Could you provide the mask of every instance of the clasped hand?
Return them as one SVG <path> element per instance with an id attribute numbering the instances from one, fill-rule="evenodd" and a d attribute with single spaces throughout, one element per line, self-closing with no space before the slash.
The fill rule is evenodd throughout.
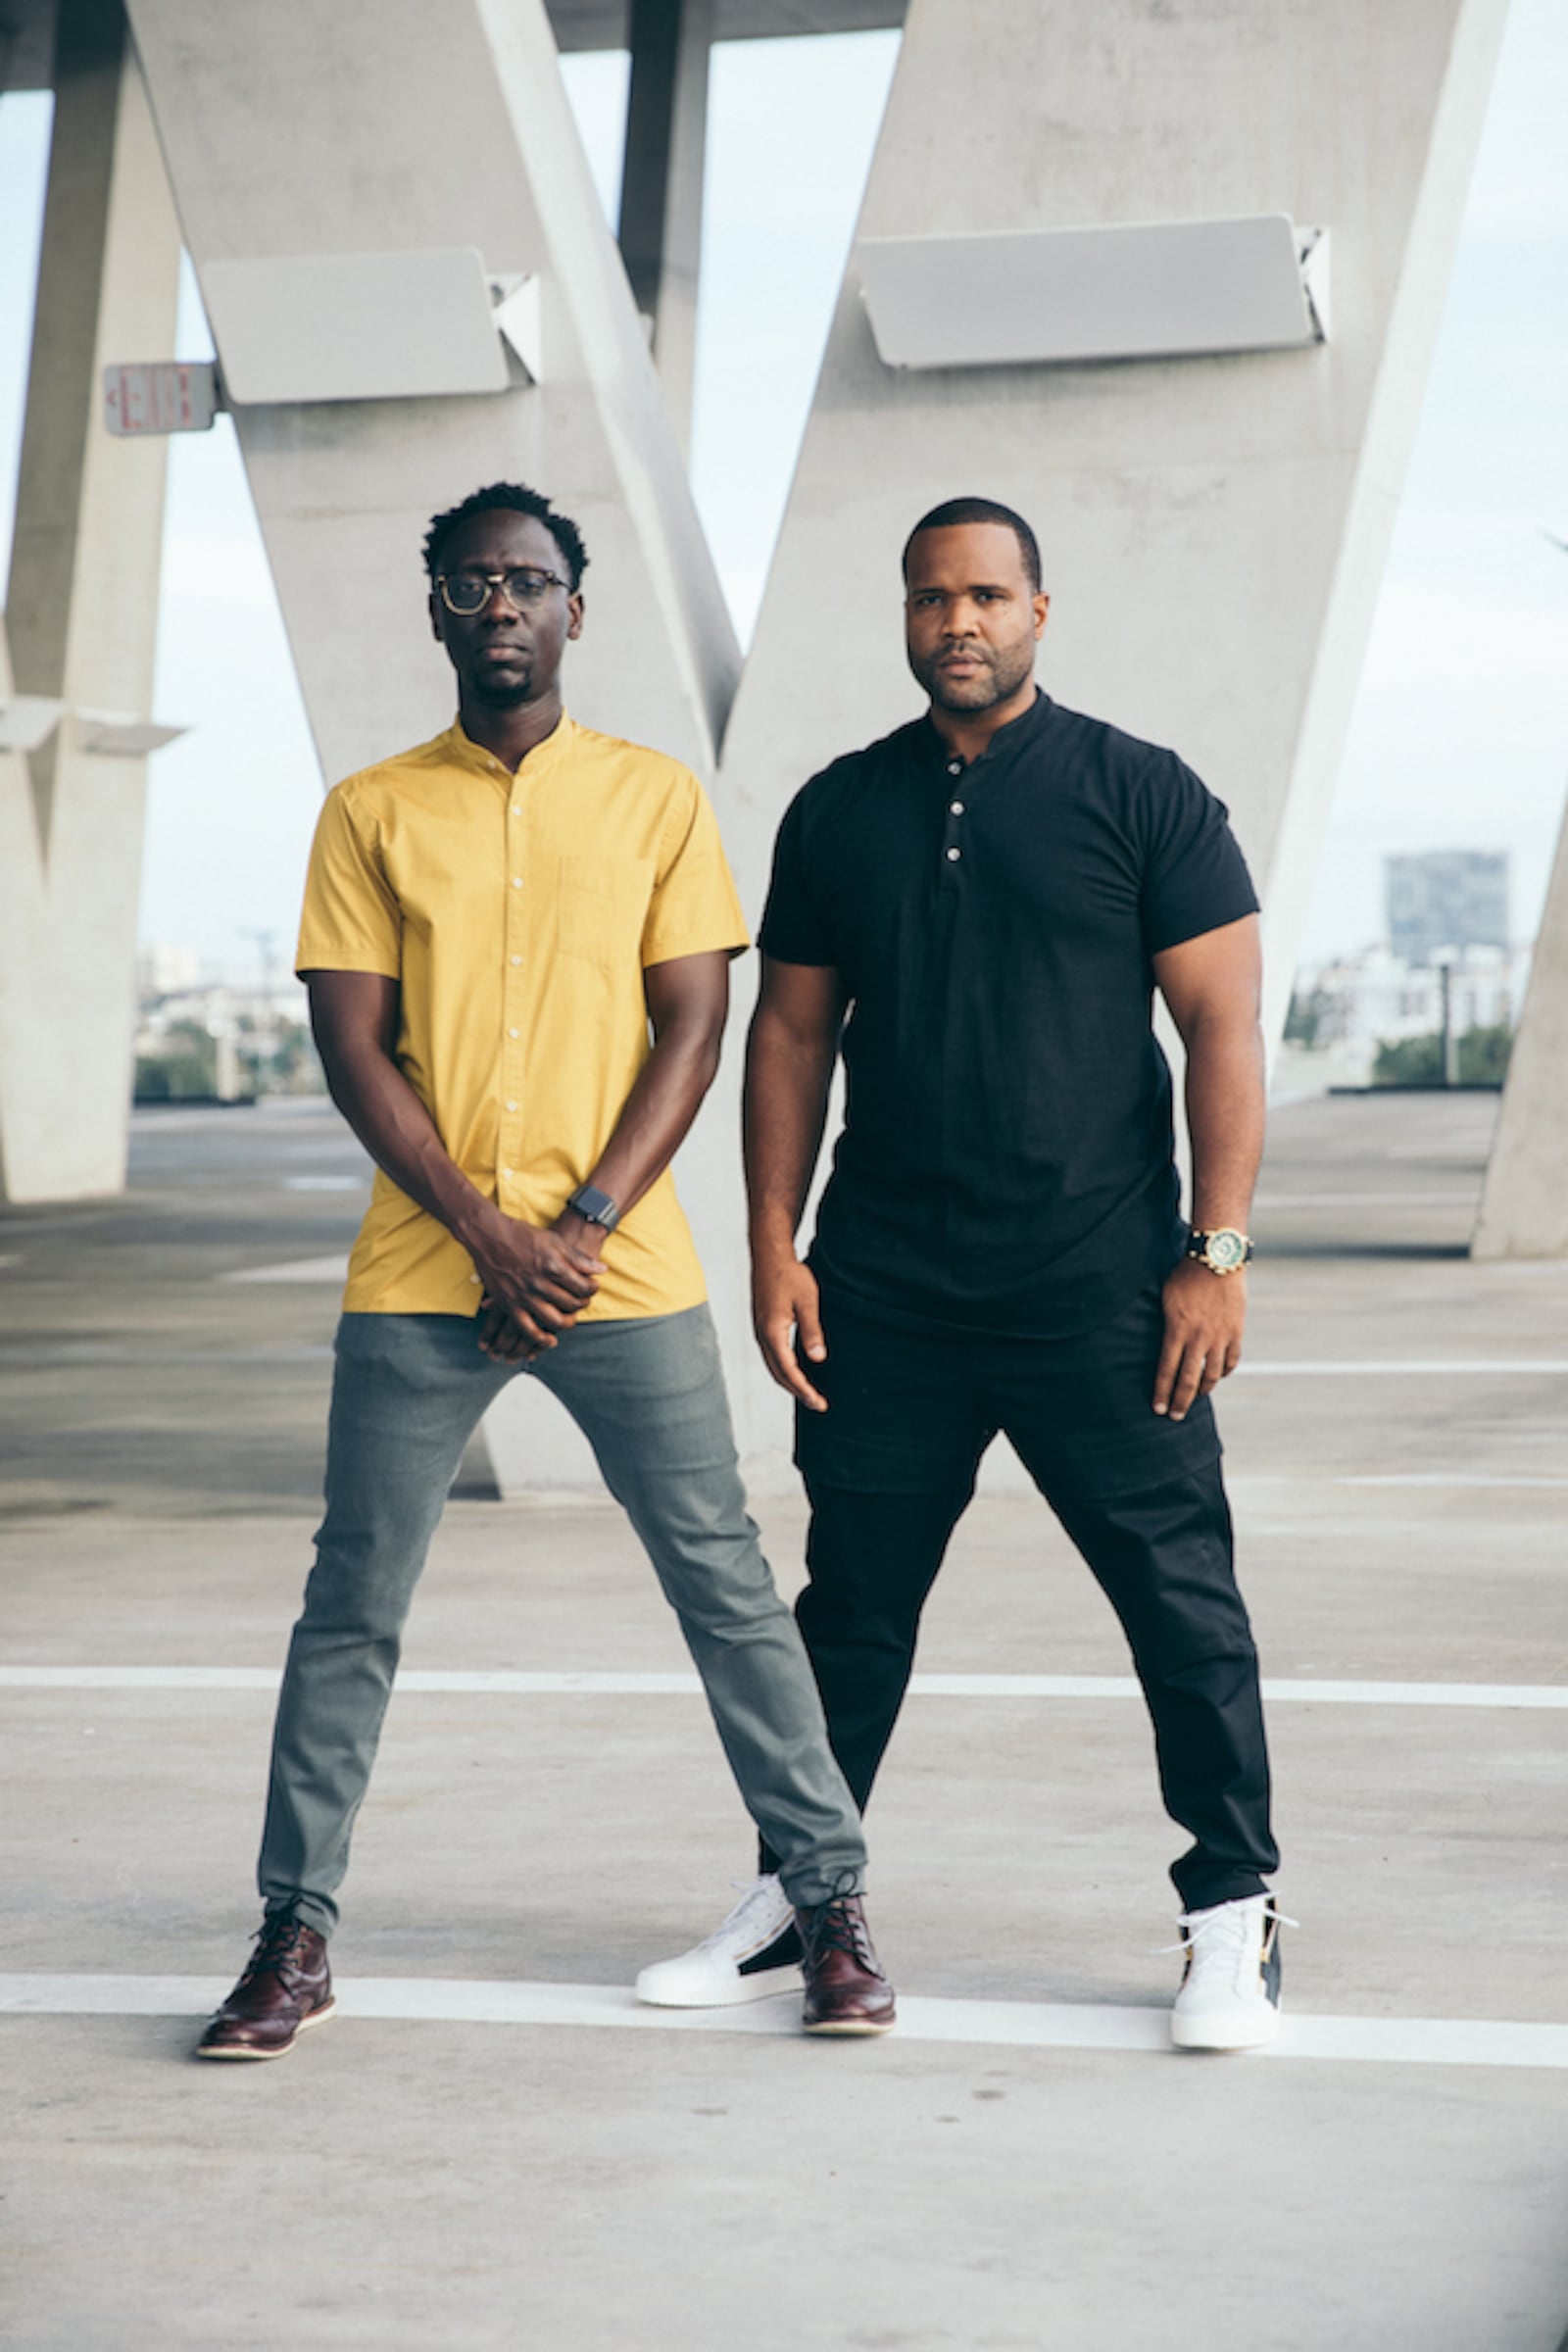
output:
<path id="1" fill-rule="evenodd" d="M 583 1241 L 584 1222 L 570 1211 L 554 1229 L 542 1229 L 511 1218 L 472 1254 L 482 1287 L 478 1341 L 481 1350 L 501 1362 L 528 1362 L 555 1346 L 595 1295 L 603 1269 L 599 1254 Z"/>

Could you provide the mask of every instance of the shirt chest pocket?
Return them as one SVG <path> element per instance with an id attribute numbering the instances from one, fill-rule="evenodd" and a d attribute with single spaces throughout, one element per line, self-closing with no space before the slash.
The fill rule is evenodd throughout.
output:
<path id="1" fill-rule="evenodd" d="M 657 871 L 655 859 L 612 857 L 564 857 L 561 858 L 557 942 L 560 954 L 587 961 L 606 971 L 640 969 L 642 936 Z"/>

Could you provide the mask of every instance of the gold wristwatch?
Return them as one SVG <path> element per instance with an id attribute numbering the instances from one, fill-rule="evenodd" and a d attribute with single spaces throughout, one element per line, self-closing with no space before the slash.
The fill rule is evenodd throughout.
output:
<path id="1" fill-rule="evenodd" d="M 1249 1237 L 1234 1228 L 1195 1229 L 1191 1232 L 1184 1254 L 1203 1264 L 1216 1275 L 1228 1275 L 1243 1269 L 1253 1257 L 1253 1244 Z"/>

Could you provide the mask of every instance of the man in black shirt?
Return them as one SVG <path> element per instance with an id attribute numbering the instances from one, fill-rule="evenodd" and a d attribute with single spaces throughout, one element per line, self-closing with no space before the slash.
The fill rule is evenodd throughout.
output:
<path id="1" fill-rule="evenodd" d="M 1277 1865 L 1255 1651 L 1238 1590 L 1209 1392 L 1239 1361 L 1246 1305 L 1246 1228 L 1264 1129 L 1257 902 L 1222 807 L 1175 757 L 1055 705 L 1034 686 L 1035 648 L 1048 619 L 1034 532 L 1006 507 L 964 498 L 927 514 L 905 549 L 908 662 L 931 701 L 928 714 L 815 776 L 785 814 L 761 934 L 764 979 L 749 1051 L 746 1126 L 757 1333 L 771 1374 L 797 1400 L 797 1454 L 813 1512 L 799 1615 L 845 1777 L 863 1807 L 907 1686 L 921 1610 L 989 1442 L 1004 1430 L 1119 1614 L 1151 1708 L 1165 1806 L 1195 1841 L 1174 1868 L 1187 1963 L 1172 2025 L 1178 2046 L 1236 2049 L 1269 2039 L 1278 2022 L 1277 1921 L 1264 1880 Z M 766 1940 L 770 1855 L 760 1880 L 705 1946 L 643 1973 L 642 1997 L 685 2005 L 770 1990 L 790 1953 L 783 1896 L 776 1939 Z M 1193 1228 L 1180 1215 L 1169 1070 L 1150 1026 L 1157 985 L 1184 1039 L 1194 1167 Z M 794 1249 L 841 1049 L 847 1081 L 845 1121 L 807 1262 Z"/>

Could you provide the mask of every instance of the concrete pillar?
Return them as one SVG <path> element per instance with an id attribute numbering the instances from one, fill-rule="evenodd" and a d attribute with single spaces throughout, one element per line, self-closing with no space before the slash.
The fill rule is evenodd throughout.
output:
<path id="1" fill-rule="evenodd" d="M 1568 1257 L 1568 819 L 1565 815 L 1535 951 L 1526 1000 L 1515 1040 L 1470 1254 L 1478 1260 Z"/>
<path id="2" fill-rule="evenodd" d="M 644 334 L 577 136 L 541 0 L 348 0 L 326 12 L 305 0 L 254 0 L 243 10 L 191 9 L 183 0 L 130 0 L 130 13 L 186 240 L 199 279 L 215 262 L 474 247 L 494 276 L 534 275 L 541 284 L 542 380 L 466 396 L 235 405 L 235 425 L 322 768 L 328 782 L 451 722 L 452 675 L 425 620 L 419 544 L 430 514 L 498 476 L 534 482 L 580 522 L 590 551 L 585 636 L 570 656 L 566 693 L 578 719 L 663 748 L 709 777 L 739 666 L 738 649 Z"/>
<path id="3" fill-rule="evenodd" d="M 130 0 L 131 16 L 185 235 L 199 278 L 217 262 L 475 247 L 494 276 L 535 276 L 541 293 L 540 380 L 474 395 L 235 405 L 235 425 L 318 750 L 328 782 L 450 724 L 454 701 L 450 666 L 428 633 L 419 547 L 429 515 L 497 477 L 532 482 L 579 522 L 590 550 L 584 636 L 568 658 L 566 699 L 578 720 L 668 751 L 710 781 L 739 669 L 738 648 L 645 334 L 581 150 L 542 0 L 343 0 L 327 12 L 305 0 L 254 0 L 244 9 L 192 9 L 185 0 Z M 505 1492 L 599 1486 L 577 1433 L 535 1384 L 516 1382 L 491 1416 L 490 1448 Z M 733 1136 L 713 1133 L 710 1146 L 734 1160 Z"/>
<path id="4" fill-rule="evenodd" d="M 60 0 L 53 138 L 7 609 L 15 690 L 64 700 L 67 716 L 27 768 L 18 754 L 0 757 L 0 1186 L 11 1200 L 69 1199 L 119 1190 L 123 1180 L 134 1017 L 134 956 L 146 760 L 85 752 L 74 712 L 92 709 L 146 716 L 152 688 L 165 489 L 165 443 L 111 439 L 100 422 L 100 371 L 107 362 L 173 356 L 180 243 L 152 123 L 119 0 Z"/>
<path id="5" fill-rule="evenodd" d="M 695 368 L 710 55 L 713 35 L 714 0 L 630 0 L 631 74 L 620 208 L 619 244 L 637 309 L 651 324 L 653 349 L 667 408 L 683 449 L 689 454 Z"/>
<path id="6" fill-rule="evenodd" d="M 1088 37 L 1079 0 L 989 0 L 983 9 L 912 0 L 858 227 L 861 239 L 969 234 L 1280 214 L 1332 234 L 1332 335 L 1317 346 L 1208 358 L 895 370 L 877 357 L 853 251 L 756 636 L 724 743 L 722 812 L 751 906 L 760 901 L 772 832 L 792 791 L 835 754 L 886 732 L 920 707 L 903 657 L 899 548 L 919 512 L 953 493 L 985 493 L 1017 507 L 1038 528 L 1054 602 L 1040 676 L 1059 699 L 1180 751 L 1229 806 L 1264 897 L 1271 1033 L 1282 1021 L 1501 32 L 1505 0 L 1323 0 L 1309 10 L 1259 0 L 1210 7 L 1102 0 Z M 788 1435 L 774 1390 L 753 1366 L 736 1396 L 743 1454 L 778 1461 Z M 710 1253 L 727 1264 L 740 1233 Z"/>

